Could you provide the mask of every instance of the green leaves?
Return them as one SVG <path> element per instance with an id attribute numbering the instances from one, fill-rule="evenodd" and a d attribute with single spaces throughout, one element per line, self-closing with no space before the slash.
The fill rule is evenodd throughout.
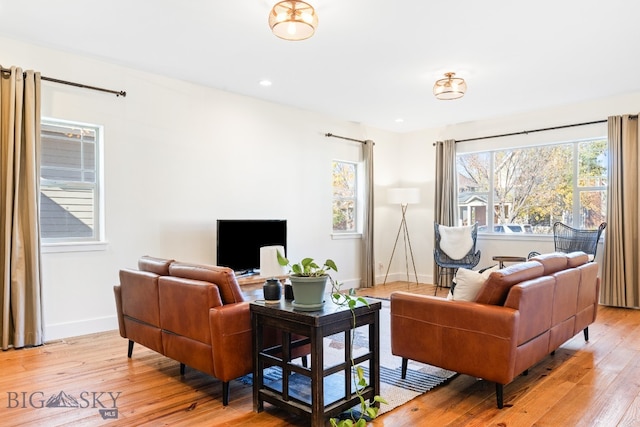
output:
<path id="1" fill-rule="evenodd" d="M 277 254 L 278 263 L 282 266 L 289 266 L 291 273 L 297 276 L 308 277 L 317 277 L 327 275 L 328 270 L 338 271 L 337 267 L 334 261 L 328 258 L 323 265 L 319 266 L 313 259 L 308 257 L 303 259 L 298 263 L 291 265 L 290 261 L 286 258 L 278 251 Z"/>
<path id="2" fill-rule="evenodd" d="M 380 408 L 371 406 L 366 409 L 366 413 L 369 418 L 374 419 L 376 418 L 379 410 L 379 409 Z"/>
<path id="3" fill-rule="evenodd" d="M 358 386 L 362 387 L 366 387 L 367 385 L 366 379 L 364 376 L 364 369 L 360 366 L 356 366 L 356 369 L 355 367 L 357 382 Z"/>
<path id="4" fill-rule="evenodd" d="M 277 258 L 279 265 L 283 266 L 287 266 L 289 263 L 288 259 L 283 256 L 280 252 L 281 251 L 277 251 Z"/>
<path id="5" fill-rule="evenodd" d="M 337 272 L 338 270 L 338 269 L 334 261 L 330 259 L 327 259 L 324 265 L 330 269 L 331 269 Z"/>
<path id="6" fill-rule="evenodd" d="M 381 396 L 374 396 L 374 401 L 379 403 L 388 404 L 388 402 Z"/>

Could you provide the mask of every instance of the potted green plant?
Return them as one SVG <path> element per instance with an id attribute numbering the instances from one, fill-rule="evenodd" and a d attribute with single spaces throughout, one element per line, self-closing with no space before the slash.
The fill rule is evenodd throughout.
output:
<path id="1" fill-rule="evenodd" d="M 328 258 L 323 265 L 319 265 L 311 258 L 304 258 L 299 263 L 293 264 L 278 251 L 277 256 L 280 265 L 289 267 L 290 271 L 289 279 L 292 285 L 294 298 L 293 305 L 295 309 L 312 311 L 321 309 L 324 303 L 326 285 L 329 278 L 328 270 L 338 271 L 335 262 Z"/>

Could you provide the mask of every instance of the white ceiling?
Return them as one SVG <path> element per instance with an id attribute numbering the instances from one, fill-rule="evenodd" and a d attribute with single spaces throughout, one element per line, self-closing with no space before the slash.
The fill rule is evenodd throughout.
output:
<path id="1" fill-rule="evenodd" d="M 276 38 L 268 28 L 267 15 L 275 0 L 26 0 L 0 0 L 0 36 L 16 39 L 94 57 L 122 65 L 291 106 L 332 115 L 345 120 L 399 132 L 415 130 L 494 117 L 631 92 L 640 91 L 640 0 L 542 0 L 525 2 L 510 0 L 308 0 L 319 14 L 319 27 L 313 38 L 295 43 Z M 432 96 L 432 84 L 448 70 L 467 80 L 468 92 L 461 100 L 439 101 Z M 274 82 L 266 88 L 258 84 L 264 78 Z M 81 82 L 100 86 L 99 80 Z M 68 79 L 64 74 L 49 77 Z"/>

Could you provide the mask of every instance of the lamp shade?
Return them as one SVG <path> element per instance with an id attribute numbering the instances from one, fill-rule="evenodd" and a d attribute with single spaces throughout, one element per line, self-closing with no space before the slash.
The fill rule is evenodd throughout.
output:
<path id="1" fill-rule="evenodd" d="M 275 277 L 282 276 L 286 274 L 284 265 L 283 267 L 278 263 L 277 254 L 278 250 L 284 257 L 285 255 L 284 246 L 275 245 L 273 246 L 260 247 L 260 275 L 264 277 Z"/>
<path id="2" fill-rule="evenodd" d="M 451 100 L 461 98 L 465 94 L 467 87 L 465 80 L 461 78 L 456 78 L 454 72 L 445 73 L 445 78 L 437 80 L 433 88 L 433 92 L 436 98 L 442 100 Z"/>
<path id="3" fill-rule="evenodd" d="M 303 40 L 309 38 L 313 35 L 318 24 L 318 18 L 313 6 L 303 1 L 291 0 L 289 1 L 280 1 L 274 5 L 269 15 L 269 25 L 274 35 L 282 39 L 296 41 Z"/>
<path id="4" fill-rule="evenodd" d="M 389 188 L 387 194 L 387 199 L 389 203 L 394 204 L 415 204 L 420 202 L 420 192 L 419 188 Z"/>

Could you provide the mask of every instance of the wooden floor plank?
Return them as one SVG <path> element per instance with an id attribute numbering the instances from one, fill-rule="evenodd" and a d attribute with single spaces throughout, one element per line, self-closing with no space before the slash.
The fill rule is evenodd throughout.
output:
<path id="1" fill-rule="evenodd" d="M 132 359 L 127 358 L 127 342 L 115 331 L 61 340 L 36 348 L 0 352 L 0 426 L 164 426 L 239 426 L 248 425 L 260 427 L 307 426 L 309 421 L 266 404 L 264 413 L 253 413 L 251 387 L 239 381 L 232 382 L 230 406 L 222 407 L 220 380 L 188 368 L 185 376 L 180 376 L 178 363 L 140 345 L 135 345 Z M 477 426 L 638 425 L 640 418 L 640 311 L 600 306 L 597 322 L 590 326 L 590 342 L 585 342 L 581 334 L 568 341 L 557 351 L 529 370 L 529 375 L 519 377 L 505 387 L 505 409 L 496 408 L 494 384 L 464 375 L 458 375 L 445 384 L 374 420 L 370 425 L 395 427 L 425 425 L 450 426 Z M 77 398 L 84 392 L 84 406 L 93 393 L 121 393 L 117 399 L 117 419 L 103 419 L 99 409 L 109 409 L 105 396 L 98 398 L 99 404 L 78 408 L 39 408 L 40 402 L 62 391 Z M 360 295 L 386 298 L 395 290 L 434 295 L 434 286 L 402 282 L 395 282 L 358 291 Z M 448 289 L 439 289 L 438 295 L 445 296 Z"/>

